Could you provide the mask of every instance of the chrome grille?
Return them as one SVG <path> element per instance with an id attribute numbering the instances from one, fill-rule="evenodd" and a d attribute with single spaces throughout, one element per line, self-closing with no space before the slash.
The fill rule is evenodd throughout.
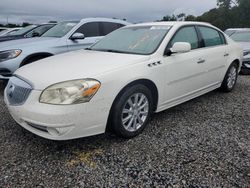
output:
<path id="1" fill-rule="evenodd" d="M 16 77 L 12 77 L 9 81 L 9 82 L 6 88 L 6 96 L 8 100 L 10 105 L 19 106 L 17 105 L 22 105 L 27 99 L 29 95 L 32 90 L 32 87 L 26 82 Z"/>

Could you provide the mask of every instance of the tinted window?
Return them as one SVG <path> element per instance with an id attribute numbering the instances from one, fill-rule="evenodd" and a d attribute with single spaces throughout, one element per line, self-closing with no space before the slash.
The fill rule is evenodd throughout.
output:
<path id="1" fill-rule="evenodd" d="M 124 26 L 124 25 L 117 23 L 106 22 L 102 22 L 101 25 L 101 35 L 104 36 L 110 33 L 115 30 L 120 28 Z"/>
<path id="2" fill-rule="evenodd" d="M 46 32 L 47 31 L 55 25 L 42 25 L 34 29 L 30 32 L 25 35 L 28 37 L 32 37 L 34 33 L 35 33 L 39 34 L 37 35 L 40 36 Z"/>
<path id="3" fill-rule="evenodd" d="M 191 44 L 192 49 L 197 49 L 199 46 L 198 37 L 195 29 L 192 25 L 191 27 L 186 27 L 182 28 L 178 31 L 177 32 L 173 38 L 170 43 L 170 48 L 172 47 L 174 43 L 179 42 L 187 42 Z"/>
<path id="4" fill-rule="evenodd" d="M 225 43 L 221 37 L 221 36 L 217 30 L 207 27 L 204 27 L 200 26 L 199 28 L 201 33 L 204 40 L 205 46 L 206 47 L 221 45 Z"/>
<path id="5" fill-rule="evenodd" d="M 87 23 L 83 25 L 79 28 L 77 30 L 75 33 L 81 33 L 85 35 L 85 37 L 91 37 L 100 36 L 99 26 L 99 22 L 89 22 L 91 23 Z"/>

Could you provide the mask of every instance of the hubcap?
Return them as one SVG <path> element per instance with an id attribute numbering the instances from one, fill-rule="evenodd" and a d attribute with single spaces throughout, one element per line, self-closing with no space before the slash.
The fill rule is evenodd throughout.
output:
<path id="1" fill-rule="evenodd" d="M 125 102 L 125 104 L 123 108 L 121 117 L 123 126 L 126 130 L 130 132 L 134 132 L 141 128 L 146 120 L 148 116 L 149 107 L 149 103 L 147 98 L 144 94 L 140 93 L 137 93 L 133 95 Z"/>
<path id="2" fill-rule="evenodd" d="M 236 82 L 237 74 L 237 70 L 234 66 L 232 67 L 231 67 L 228 77 L 227 81 L 227 85 L 229 89 L 233 88 Z"/>

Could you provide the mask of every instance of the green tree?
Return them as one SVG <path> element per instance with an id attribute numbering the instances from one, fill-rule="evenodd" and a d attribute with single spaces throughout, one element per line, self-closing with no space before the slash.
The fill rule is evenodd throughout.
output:
<path id="1" fill-rule="evenodd" d="M 31 25 L 31 23 L 25 22 L 23 22 L 22 25 L 22 27 L 25 27 Z"/>
<path id="2" fill-rule="evenodd" d="M 185 21 L 196 21 L 198 19 L 196 17 L 192 15 L 189 15 L 185 17 Z"/>

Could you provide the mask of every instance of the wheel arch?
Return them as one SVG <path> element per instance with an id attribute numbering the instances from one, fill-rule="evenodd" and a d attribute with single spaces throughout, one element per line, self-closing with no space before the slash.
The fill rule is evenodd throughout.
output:
<path id="1" fill-rule="evenodd" d="M 238 69 L 239 72 L 240 64 L 240 60 L 238 59 L 234 59 L 231 64 L 234 63 L 238 64 L 237 65 Z"/>
<path id="2" fill-rule="evenodd" d="M 54 54 L 47 52 L 38 52 L 40 53 L 35 53 L 31 54 L 24 58 L 19 67 L 24 66 L 22 65 L 28 64 L 26 62 L 31 59 L 37 57 L 43 57 L 40 59 L 48 57 L 55 55 Z"/>
<path id="3" fill-rule="evenodd" d="M 111 130 L 109 124 L 110 120 L 112 117 L 112 113 L 113 107 L 115 103 L 125 90 L 130 87 L 139 84 L 141 84 L 145 86 L 151 91 L 153 98 L 153 111 L 156 111 L 157 109 L 159 96 L 159 92 L 157 87 L 155 83 L 151 80 L 147 79 L 138 79 L 133 81 L 132 81 L 127 84 L 127 85 L 122 88 L 116 96 L 113 102 L 112 103 L 109 113 L 106 129 L 106 131 L 110 131 Z"/>

